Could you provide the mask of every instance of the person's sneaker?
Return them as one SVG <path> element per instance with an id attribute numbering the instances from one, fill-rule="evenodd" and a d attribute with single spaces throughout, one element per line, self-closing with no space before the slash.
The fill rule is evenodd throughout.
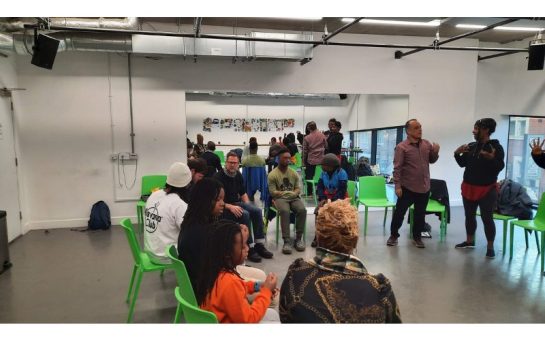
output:
<path id="1" fill-rule="evenodd" d="M 387 241 L 387 246 L 397 246 L 398 242 L 398 238 L 394 236 L 390 236 L 388 240 Z"/>
<path id="2" fill-rule="evenodd" d="M 254 247 L 255 250 L 262 258 L 269 259 L 273 258 L 273 253 L 266 249 L 263 243 L 256 243 Z"/>
<path id="3" fill-rule="evenodd" d="M 317 240 L 315 236 L 313 240 L 311 243 L 311 247 L 316 248 L 317 246 Z"/>
<path id="4" fill-rule="evenodd" d="M 294 247 L 297 251 L 302 252 L 305 250 L 305 245 L 302 239 L 303 238 L 296 240 L 294 244 Z"/>
<path id="5" fill-rule="evenodd" d="M 475 248 L 475 242 L 469 243 L 466 241 L 463 242 L 455 245 L 455 248 L 461 249 L 462 248 Z"/>
<path id="6" fill-rule="evenodd" d="M 487 249 L 486 256 L 488 258 L 493 258 L 495 257 L 495 253 L 494 249 Z"/>
<path id="7" fill-rule="evenodd" d="M 418 248 L 425 248 L 425 244 L 423 243 L 421 239 L 415 239 L 417 240 L 413 240 L 414 245 Z"/>
<path id="8" fill-rule="evenodd" d="M 251 262 L 255 262 L 257 263 L 262 261 L 261 257 L 259 255 L 255 249 L 256 248 L 250 248 L 249 251 L 247 259 L 251 261 Z"/>
<path id="9" fill-rule="evenodd" d="M 285 241 L 283 246 L 282 249 L 282 253 L 285 254 L 290 254 L 292 253 L 292 249 L 291 245 L 289 241 L 287 242 Z"/>

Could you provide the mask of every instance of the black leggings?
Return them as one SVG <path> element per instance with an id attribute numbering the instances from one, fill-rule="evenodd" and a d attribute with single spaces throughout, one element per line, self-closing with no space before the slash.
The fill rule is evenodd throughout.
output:
<path id="1" fill-rule="evenodd" d="M 497 191 L 495 187 L 492 187 L 488 193 L 484 197 L 477 201 L 473 201 L 463 198 L 463 202 L 465 213 L 465 220 L 466 232 L 468 236 L 474 236 L 476 231 L 477 226 L 476 215 L 477 207 L 479 207 L 487 241 L 492 242 L 494 241 L 496 232 L 495 225 L 493 218 L 493 214 L 497 199 Z"/>

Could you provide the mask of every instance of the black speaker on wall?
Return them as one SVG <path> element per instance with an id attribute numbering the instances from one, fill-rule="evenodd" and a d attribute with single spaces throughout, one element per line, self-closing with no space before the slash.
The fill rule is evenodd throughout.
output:
<path id="1" fill-rule="evenodd" d="M 34 51 L 31 63 L 36 66 L 52 70 L 53 65 L 57 52 L 60 41 L 46 35 L 39 34 L 36 41 L 35 45 L 33 49 Z"/>
<path id="2" fill-rule="evenodd" d="M 543 70 L 544 68 L 545 56 L 545 44 L 534 44 L 529 46 L 528 69 L 529 70 Z"/>

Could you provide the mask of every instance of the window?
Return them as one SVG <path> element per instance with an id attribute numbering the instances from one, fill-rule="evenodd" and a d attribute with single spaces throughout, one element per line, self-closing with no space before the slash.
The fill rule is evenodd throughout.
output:
<path id="1" fill-rule="evenodd" d="M 367 157 L 372 165 L 378 164 L 382 175 L 392 175 L 393 169 L 394 150 L 396 145 L 403 140 L 406 136 L 403 126 L 394 127 L 356 131 L 350 131 L 351 138 L 354 142 L 354 146 L 360 148 L 362 151 L 358 157 Z"/>
<path id="2" fill-rule="evenodd" d="M 537 203 L 541 195 L 545 189 L 545 172 L 536 165 L 531 156 L 531 150 L 528 144 L 534 139 L 539 137 L 542 141 L 545 136 L 545 117 L 525 116 L 509 116 L 509 136 L 507 149 L 506 170 L 506 178 L 510 179 L 523 185 L 534 202 Z"/>

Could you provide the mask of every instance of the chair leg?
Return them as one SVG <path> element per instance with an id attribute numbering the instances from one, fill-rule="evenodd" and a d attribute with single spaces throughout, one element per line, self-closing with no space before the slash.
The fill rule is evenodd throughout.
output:
<path id="1" fill-rule="evenodd" d="M 524 233 L 525 239 L 526 249 L 530 248 L 529 247 L 528 242 L 528 230 L 524 229 Z"/>
<path id="2" fill-rule="evenodd" d="M 513 255 L 513 248 L 514 230 L 514 225 L 511 224 L 510 227 L 510 257 L 508 258 L 512 259 Z"/>
<path id="3" fill-rule="evenodd" d="M 164 271 L 164 269 L 161 269 L 160 276 L 161 277 L 163 277 Z"/>
<path id="4" fill-rule="evenodd" d="M 176 324 L 180 323 L 180 320 L 182 312 L 181 304 L 179 303 L 178 302 L 177 307 L 174 322 Z"/>
<path id="5" fill-rule="evenodd" d="M 316 206 L 318 205 L 317 200 L 316 188 L 316 184 L 313 182 L 312 181 L 313 194 L 315 205 Z"/>
<path id="6" fill-rule="evenodd" d="M 541 273 L 545 275 L 544 271 L 545 253 L 545 231 L 541 231 L 540 234 L 541 232 Z M 536 232 L 537 234 L 537 231 Z"/>
<path id="7" fill-rule="evenodd" d="M 414 210 L 411 208 L 409 208 L 409 238 L 412 239 L 412 233 L 414 221 Z"/>
<path id="8" fill-rule="evenodd" d="M 134 292 L 132 300 L 130 304 L 129 313 L 127 320 L 127 323 L 131 323 L 134 311 L 135 303 L 138 296 L 140 285 L 142 280 L 143 272 L 139 270 L 139 271 Z"/>
<path id="9" fill-rule="evenodd" d="M 505 220 L 503 222 L 503 254 L 505 254 L 506 247 L 507 233 L 507 228 L 509 221 Z"/>
<path id="10" fill-rule="evenodd" d="M 368 215 L 368 207 L 369 206 L 365 205 L 365 209 L 364 226 L 364 236 L 366 236 L 367 231 Z"/>
<path id="11" fill-rule="evenodd" d="M 384 231 L 385 227 L 387 217 L 388 207 L 385 207 L 384 217 L 383 224 L 383 229 Z"/>
<path id="12" fill-rule="evenodd" d="M 133 268 L 133 271 L 131 277 L 129 288 L 126 299 L 126 303 L 129 303 L 130 299 L 130 296 L 132 291 L 134 280 L 136 274 L 137 268 L 136 263 Z"/>
<path id="13" fill-rule="evenodd" d="M 537 249 L 538 249 L 538 253 L 540 253 L 540 249 L 541 249 L 539 241 L 538 232 L 536 231 L 534 231 L 536 243 Z M 543 235 L 543 232 L 542 233 Z"/>
<path id="14" fill-rule="evenodd" d="M 278 212 L 277 213 L 275 218 L 276 220 L 276 243 L 278 246 L 279 238 L 279 232 L 280 220 L 280 216 Z"/>

